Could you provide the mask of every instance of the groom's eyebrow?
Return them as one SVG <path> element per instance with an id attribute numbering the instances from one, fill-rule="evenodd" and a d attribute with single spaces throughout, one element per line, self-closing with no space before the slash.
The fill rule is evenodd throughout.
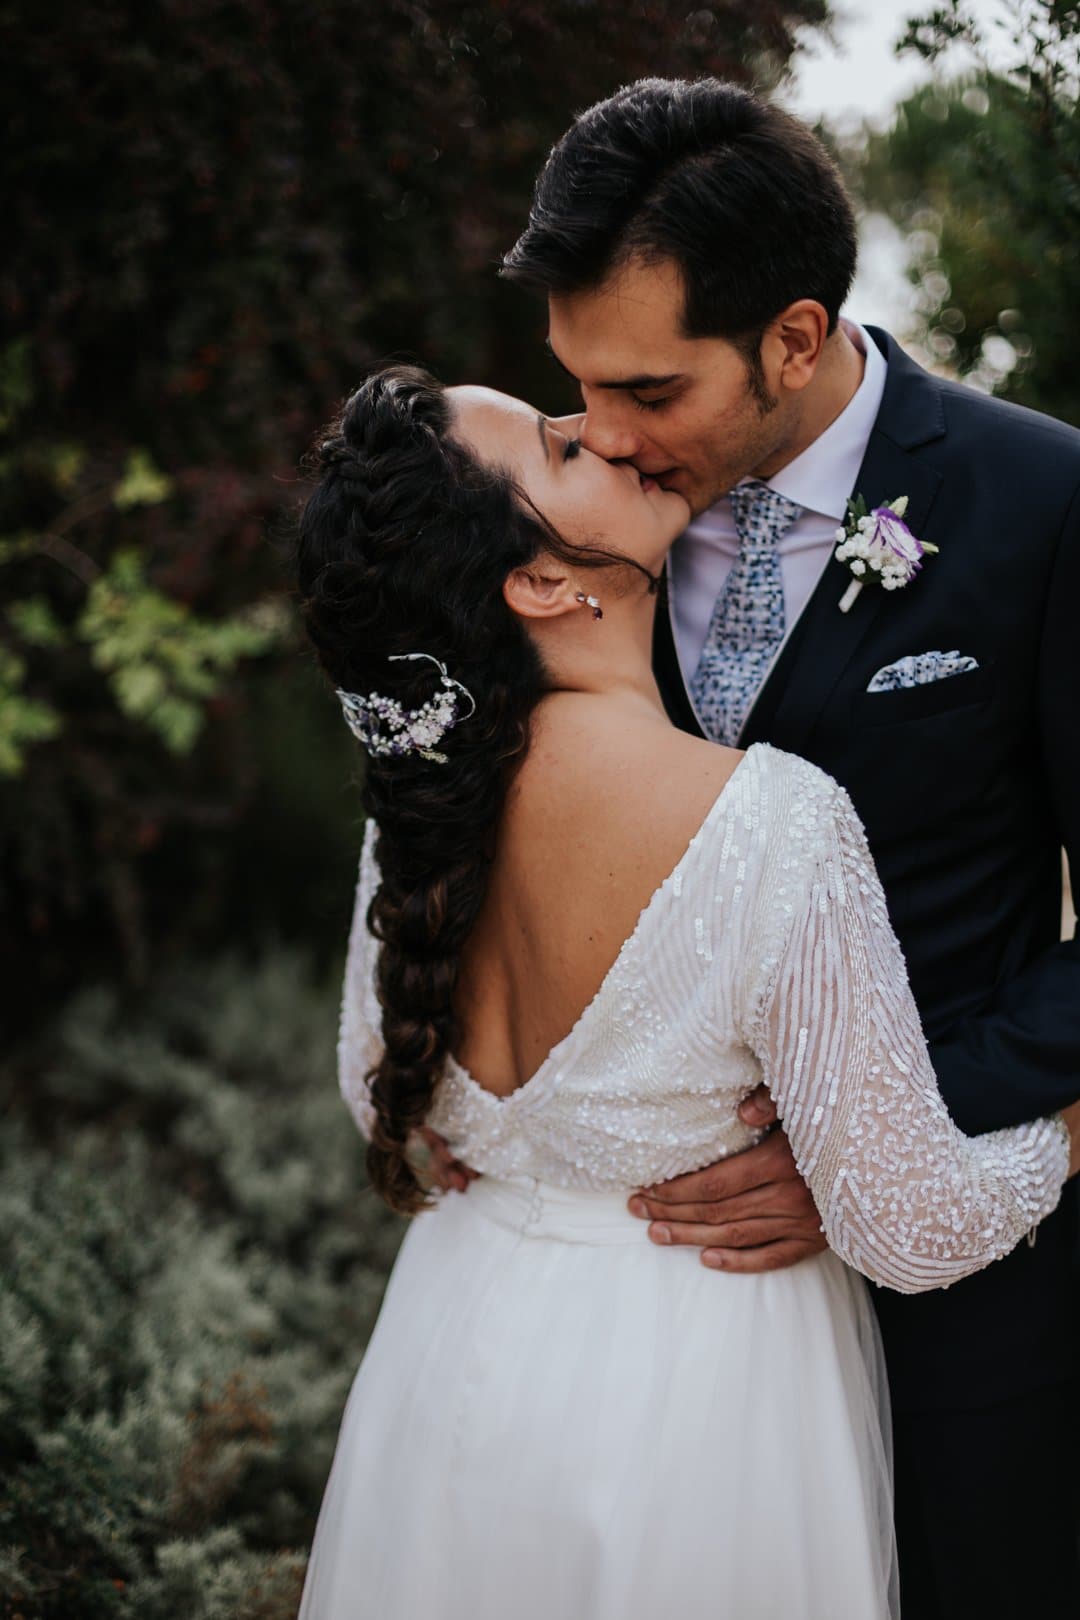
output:
<path id="1" fill-rule="evenodd" d="M 628 390 L 647 391 L 664 387 L 683 380 L 683 373 L 674 373 L 661 376 L 644 374 L 623 378 L 601 381 L 595 384 L 597 388 L 609 390 Z M 547 338 L 546 347 L 549 355 L 566 375 L 576 382 L 581 382 L 560 359 Z"/>

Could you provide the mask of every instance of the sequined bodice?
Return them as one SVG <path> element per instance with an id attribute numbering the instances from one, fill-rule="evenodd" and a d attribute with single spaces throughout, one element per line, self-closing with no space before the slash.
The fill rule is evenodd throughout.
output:
<path id="1" fill-rule="evenodd" d="M 903 961 L 861 825 L 844 790 L 816 766 L 758 743 L 746 753 L 672 872 L 654 893 L 593 1000 L 526 1085 L 504 1097 L 487 1092 L 455 1061 L 448 1059 L 428 1119 L 463 1161 L 482 1173 L 502 1177 L 530 1176 L 564 1187 L 631 1189 L 701 1167 L 750 1145 L 755 1137 L 737 1118 L 738 1102 L 763 1079 L 767 1081 L 833 1247 L 865 1273 L 898 1289 L 913 1290 L 945 1284 L 1003 1254 L 1057 1203 L 1067 1166 L 1067 1138 L 1059 1121 L 1041 1122 L 970 1141 L 954 1128 L 938 1092 Z M 371 1124 L 365 1074 L 379 1054 L 379 1012 L 374 991 L 375 944 L 363 921 L 378 879 L 370 826 L 364 840 L 342 1006 L 338 1069 L 343 1095 L 365 1135 Z"/>

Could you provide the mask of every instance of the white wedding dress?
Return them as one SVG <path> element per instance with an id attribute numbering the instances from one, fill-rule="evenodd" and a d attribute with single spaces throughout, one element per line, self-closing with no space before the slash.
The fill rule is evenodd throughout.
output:
<path id="1" fill-rule="evenodd" d="M 344 1414 L 309 1563 L 299 1620 L 627 1620 L 635 1613 L 719 1620 L 876 1620 L 899 1615 L 892 1522 L 887 1398 L 875 1318 L 860 1273 L 905 1292 L 947 1285 L 1001 1256 L 1056 1205 L 1068 1165 L 1067 1133 L 1058 1119 L 970 1140 L 954 1129 L 938 1093 L 903 964 L 861 826 L 843 789 L 809 763 L 760 743 L 748 750 L 674 870 L 654 893 L 594 999 L 525 1086 L 500 1099 L 448 1061 L 428 1121 L 482 1177 L 411 1221 Z M 736 1117 L 739 1100 L 766 1080 L 834 1251 L 774 1273 L 743 1277 L 704 1268 L 694 1248 L 657 1248 L 625 1206 L 630 1190 L 716 1161 L 756 1140 Z M 339 1053 L 342 1091 L 362 1130 L 371 1120 L 363 1076 L 379 1052 L 373 942 L 363 920 L 378 877 L 367 828 L 346 974 Z"/>

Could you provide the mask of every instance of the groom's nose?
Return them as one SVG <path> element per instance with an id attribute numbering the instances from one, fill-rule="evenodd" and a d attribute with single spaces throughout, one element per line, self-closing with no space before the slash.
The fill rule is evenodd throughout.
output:
<path id="1" fill-rule="evenodd" d="M 610 461 L 630 460 L 640 451 L 641 438 L 633 423 L 627 420 L 612 402 L 595 403 L 588 401 L 578 434 L 584 448 Z"/>

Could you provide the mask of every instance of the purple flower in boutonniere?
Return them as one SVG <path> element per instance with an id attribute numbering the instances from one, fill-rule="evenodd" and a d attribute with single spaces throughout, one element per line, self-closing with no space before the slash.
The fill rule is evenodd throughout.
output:
<path id="1" fill-rule="evenodd" d="M 868 511 L 863 497 L 859 495 L 848 501 L 845 525 L 836 531 L 836 559 L 846 563 L 854 578 L 838 604 L 842 612 L 849 611 L 865 584 L 877 583 L 890 592 L 908 584 L 921 569 L 925 555 L 938 553 L 937 546 L 918 540 L 904 521 L 909 497 L 904 496 Z"/>

